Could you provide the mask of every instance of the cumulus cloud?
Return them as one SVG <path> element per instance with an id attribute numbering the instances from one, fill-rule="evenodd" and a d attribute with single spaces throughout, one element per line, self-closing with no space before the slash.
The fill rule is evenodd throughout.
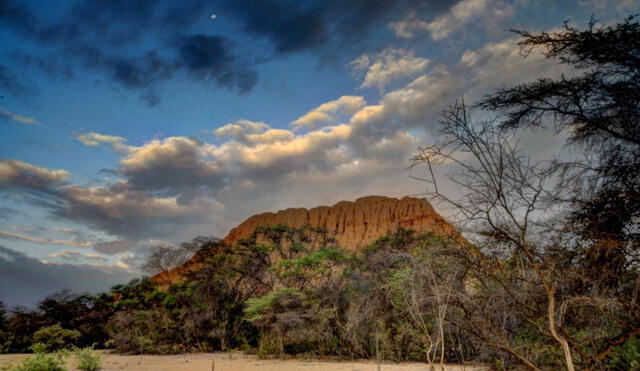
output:
<path id="1" fill-rule="evenodd" d="M 378 104 L 364 107 L 352 116 L 350 125 L 354 131 L 354 137 L 366 137 L 375 136 L 381 138 L 398 128 L 411 129 L 418 128 L 434 134 L 437 128 L 438 114 L 456 99 L 464 96 L 467 100 L 472 102 L 499 87 L 512 85 L 529 79 L 531 75 L 538 76 L 557 76 L 562 73 L 569 74 L 570 71 L 545 58 L 539 51 L 535 50 L 526 59 L 521 54 L 516 38 L 510 38 L 498 42 L 488 43 L 474 50 L 468 50 L 462 54 L 458 63 L 450 66 L 434 66 L 429 72 L 418 77 L 404 86 L 383 95 Z"/>
<path id="2" fill-rule="evenodd" d="M 179 200 L 177 196 L 160 197 L 152 188 L 145 191 L 135 189 L 136 184 L 119 181 L 108 186 L 88 187 L 73 185 L 63 181 L 70 175 L 64 170 L 51 170 L 20 162 L 4 159 L 0 163 L 0 186 L 12 188 L 16 191 L 28 194 L 35 192 L 41 193 L 45 196 L 30 200 L 34 203 L 49 210 L 55 216 L 66 220 L 83 224 L 101 231 L 117 239 L 128 239 L 129 247 L 136 246 L 135 241 L 186 233 L 190 233 L 192 226 L 201 226 L 210 222 L 212 214 L 220 213 L 222 206 L 210 198 L 200 197 L 193 197 L 189 200 Z M 0 237 L 22 240 L 34 243 L 87 247 L 96 243 L 75 238 L 65 239 L 41 238 L 3 231 Z"/>
<path id="3" fill-rule="evenodd" d="M 299 118 L 292 122 L 294 129 L 307 128 L 315 128 L 322 124 L 326 124 L 335 122 L 340 114 L 343 115 L 351 115 L 364 106 L 366 102 L 363 97 L 357 96 L 342 96 L 339 99 L 325 103 L 315 108 Z"/>
<path id="4" fill-rule="evenodd" d="M 262 133 L 258 133 L 246 135 L 242 140 L 245 143 L 253 146 L 263 144 L 272 144 L 280 142 L 288 142 L 296 136 L 292 131 L 284 129 L 270 129 Z"/>
<path id="5" fill-rule="evenodd" d="M 0 120 L 8 121 L 12 121 L 27 125 L 42 125 L 34 118 L 14 113 L 6 109 L 0 107 Z"/>
<path id="6" fill-rule="evenodd" d="M 60 184 L 66 181 L 70 174 L 64 170 L 51 170 L 35 166 L 21 161 L 0 159 L 0 186 L 13 186 L 26 188 L 38 191 L 46 191 L 50 190 L 52 186 Z"/>
<path id="7" fill-rule="evenodd" d="M 262 122 L 256 122 L 242 119 L 225 125 L 219 128 L 214 130 L 213 133 L 215 135 L 220 139 L 227 139 L 232 138 L 236 140 L 242 140 L 246 135 L 263 133 L 270 128 L 266 123 Z"/>
<path id="8" fill-rule="evenodd" d="M 182 236 L 190 230 L 189 226 L 201 226 L 210 222 L 211 214 L 220 213 L 221 206 L 213 199 L 203 197 L 193 198 L 186 202 L 180 202 L 177 197 L 159 197 L 150 192 L 134 191 L 119 188 L 122 184 L 116 186 L 108 187 L 85 188 L 76 186 L 64 189 L 59 198 L 64 201 L 63 205 L 51 207 L 55 215 L 76 222 L 83 223 L 103 231 L 112 236 L 135 241 L 152 238 L 161 238 L 173 236 Z"/>
<path id="9" fill-rule="evenodd" d="M 106 185 L 90 187 L 67 183 L 68 173 L 8 160 L 0 163 L 0 185 L 19 187 L 30 190 L 45 190 L 53 200 L 45 205 L 55 217 L 82 224 L 103 232 L 109 237 L 92 245 L 96 251 L 111 255 L 136 250 L 154 240 L 177 242 L 198 235 L 214 235 L 222 237 L 231 227 L 257 211 L 273 210 L 282 207 L 328 204 L 347 198 L 379 193 L 395 196 L 419 193 L 424 185 L 410 179 L 404 168 L 417 146 L 431 139 L 437 132 L 438 113 L 463 94 L 471 101 L 502 85 L 510 85 L 525 78 L 533 71 L 538 75 L 563 72 L 554 64 L 533 55 L 526 59 L 519 55 L 515 39 L 488 44 L 462 54 L 458 62 L 448 66 L 434 66 L 408 83 L 383 95 L 377 103 L 367 105 L 362 97 L 346 96 L 318 106 L 296 121 L 308 130 L 300 132 L 271 127 L 265 122 L 241 120 L 223 126 L 213 131 L 219 140 L 211 142 L 180 136 L 155 139 L 140 145 L 127 145 L 115 172 L 120 178 Z M 132 263 L 122 259 L 123 263 L 131 267 Z"/>
<path id="10" fill-rule="evenodd" d="M 188 196 L 184 191 L 189 190 L 195 190 L 200 186 L 217 187 L 225 182 L 224 168 L 217 162 L 211 161 L 213 154 L 213 146 L 193 138 L 181 137 L 172 137 L 162 140 L 154 140 L 139 147 L 131 147 L 127 156 L 120 161 L 120 173 L 127 178 L 127 183 L 121 185 L 120 189 L 131 188 L 139 190 L 150 190 L 162 192 L 168 195 L 179 195 Z"/>
<path id="11" fill-rule="evenodd" d="M 413 51 L 401 49 L 394 49 L 392 48 L 376 54 L 370 55 L 366 54 L 351 62 L 350 66 L 355 72 L 359 73 L 364 72 L 364 78 L 360 88 L 375 87 L 381 90 L 392 81 L 399 78 L 415 76 L 423 72 L 429 63 L 427 58 L 416 57 Z"/>
<path id="12" fill-rule="evenodd" d="M 473 19 L 480 19 L 488 23 L 494 23 L 509 16 L 513 13 L 513 6 L 501 0 L 461 0 L 454 5 L 446 12 L 438 16 L 431 21 L 426 21 L 421 19 L 414 13 L 410 13 L 406 19 L 398 22 L 393 22 L 389 25 L 395 32 L 396 36 L 402 38 L 413 38 L 416 33 L 423 32 L 429 33 L 432 39 L 437 40 L 441 40 L 447 37 L 455 31 L 463 28 L 469 24 Z"/>

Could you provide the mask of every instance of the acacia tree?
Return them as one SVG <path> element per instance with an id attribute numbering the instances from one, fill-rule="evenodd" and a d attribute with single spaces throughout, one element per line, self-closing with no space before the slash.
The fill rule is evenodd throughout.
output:
<path id="1" fill-rule="evenodd" d="M 541 78 L 535 81 L 499 90 L 479 103 L 480 108 L 504 113 L 501 127 L 506 129 L 551 127 L 567 133 L 570 143 L 584 152 L 584 159 L 562 163 L 563 173 L 559 188 L 573 190 L 566 198 L 557 197 L 555 202 L 563 202 L 574 210 L 571 220 L 573 227 L 583 238 L 593 242 L 589 258 L 584 267 L 598 278 L 595 284 L 600 290 L 617 285 L 630 261 L 637 265 L 637 255 L 640 241 L 640 26 L 635 17 L 630 16 L 621 23 L 604 27 L 592 20 L 585 31 L 566 25 L 560 32 L 534 34 L 516 30 L 522 37 L 520 44 L 525 54 L 535 48 L 542 49 L 546 57 L 570 66 L 577 72 L 575 77 L 562 76 L 557 79 Z M 603 265 L 608 275 L 601 275 Z"/>
<path id="2" fill-rule="evenodd" d="M 551 125 L 558 131 L 564 130 L 570 136 L 568 142 L 584 152 L 584 159 L 562 162 L 557 188 L 571 192 L 556 192 L 554 202 L 561 203 L 572 211 L 565 227 L 579 236 L 586 247 L 579 264 L 588 278 L 582 284 L 582 293 L 596 292 L 603 296 L 614 297 L 624 303 L 626 311 L 637 314 L 640 294 L 640 279 L 638 274 L 640 245 L 640 25 L 633 15 L 620 23 L 608 26 L 598 25 L 593 19 L 585 30 L 579 30 L 566 24 L 560 32 L 535 34 L 517 31 L 522 37 L 520 44 L 525 53 L 534 48 L 541 48 L 546 56 L 573 67 L 578 73 L 572 78 L 543 79 L 500 90 L 482 101 L 478 107 L 506 114 L 500 127 L 510 130 L 527 127 L 536 128 Z M 607 341 L 592 345 L 599 350 L 588 358 L 590 367 L 598 363 L 617 346 L 640 334 L 640 317 L 631 314 L 619 323 L 620 330 Z"/>
<path id="3" fill-rule="evenodd" d="M 511 322 L 517 331 L 524 331 L 529 326 L 540 335 L 551 337 L 561 349 L 566 367 L 572 371 L 575 362 L 586 368 L 600 367 L 611 352 L 640 333 L 638 254 L 640 207 L 640 82 L 640 27 L 631 16 L 621 24 L 605 27 L 591 22 L 587 30 L 580 31 L 566 25 L 561 32 L 536 34 L 520 32 L 525 53 L 535 46 L 544 48 L 547 56 L 574 67 L 580 74 L 573 78 L 544 79 L 501 90 L 478 104 L 477 108 L 505 113 L 502 121 L 473 122 L 462 100 L 442 114 L 442 137 L 436 144 L 420 149 L 413 164 L 426 164 L 431 198 L 453 206 L 475 237 L 477 253 L 467 260 L 477 283 L 484 289 L 467 296 L 466 304 L 476 305 L 476 313 L 484 313 L 485 326 L 474 326 L 484 342 L 509 353 L 531 369 L 548 361 L 518 345 L 512 328 L 504 325 L 501 333 L 494 311 L 477 310 L 492 300 L 517 307 Z M 535 163 L 519 149 L 515 129 L 524 127 L 537 128 L 548 124 L 569 133 L 569 143 L 584 151 L 584 160 Z M 449 198 L 443 191 L 433 169 L 445 165 L 462 169 L 449 178 L 460 190 L 459 197 Z M 543 288 L 546 318 L 543 328 L 536 318 L 541 312 L 535 310 L 538 291 Z M 479 293 L 485 295 L 483 304 L 475 300 Z"/>

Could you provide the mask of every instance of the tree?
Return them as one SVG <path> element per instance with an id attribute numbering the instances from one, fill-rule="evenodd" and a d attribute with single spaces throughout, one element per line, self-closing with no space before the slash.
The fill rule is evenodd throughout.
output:
<path id="1" fill-rule="evenodd" d="M 507 129 L 553 125 L 556 130 L 567 132 L 570 142 L 583 151 L 585 159 L 563 163 L 563 178 L 557 187 L 572 190 L 566 199 L 557 197 L 556 202 L 564 202 L 574 209 L 572 224 L 582 237 L 593 242 L 592 250 L 585 267 L 593 273 L 599 272 L 604 265 L 609 275 L 593 274 L 599 287 L 616 284 L 630 259 L 636 259 L 640 239 L 640 26 L 635 17 L 630 16 L 621 23 L 604 27 L 592 20 L 586 30 L 579 30 L 566 24 L 560 32 L 533 34 L 522 31 L 515 31 L 523 37 L 519 44 L 525 53 L 534 48 L 542 48 L 546 56 L 572 67 L 577 72 L 575 77 L 545 78 L 500 90 L 484 99 L 478 106 L 484 109 L 498 111 L 506 115 L 500 126 Z"/>
<path id="2" fill-rule="evenodd" d="M 560 32 L 535 34 L 517 31 L 522 37 L 520 44 L 525 52 L 542 47 L 546 56 L 571 66 L 578 72 L 574 78 L 544 79 L 500 90 L 482 101 L 478 106 L 484 109 L 496 110 L 506 115 L 501 127 L 507 129 L 530 127 L 534 128 L 550 124 L 568 133 L 570 143 L 582 150 L 585 156 L 584 160 L 560 162 L 562 172 L 556 189 L 569 189 L 570 193 L 558 192 L 562 197 L 556 197 L 554 202 L 562 202 L 573 211 L 567 222 L 567 228 L 581 237 L 588 246 L 582 257 L 581 265 L 590 279 L 585 289 L 599 291 L 602 295 L 625 296 L 637 311 L 640 283 L 638 274 L 640 239 L 640 25 L 632 15 L 620 23 L 610 26 L 598 25 L 593 19 L 586 30 L 579 30 L 566 24 Z M 640 334 L 640 324 L 637 317 L 631 316 L 619 334 L 603 345 L 591 360 L 592 365 L 599 362 L 616 346 Z"/>
<path id="3" fill-rule="evenodd" d="M 554 169 L 532 164 L 522 153 L 512 139 L 495 128 L 489 120 L 474 124 L 463 102 L 453 104 L 450 110 L 443 113 L 441 140 L 423 149 L 413 159 L 415 164 L 423 163 L 428 166 L 432 191 L 427 194 L 438 203 L 445 202 L 455 207 L 461 219 L 480 239 L 476 241 L 480 246 L 499 247 L 509 254 L 522 253 L 545 292 L 547 303 L 547 326 L 550 334 L 562 348 L 568 369 L 573 371 L 573 360 L 568 342 L 561 333 L 557 321 L 558 314 L 556 273 L 554 265 L 547 261 L 545 249 L 538 245 L 544 242 L 533 237 L 540 232 L 540 220 L 536 220 L 543 208 L 544 197 L 550 186 Z M 434 175 L 433 166 L 443 163 L 455 164 L 461 169 L 459 173 L 448 178 L 460 188 L 460 195 L 456 200 L 440 191 L 438 178 Z M 517 357 L 527 366 L 535 368 L 533 364 L 517 351 L 515 347 L 502 343 L 502 347 Z"/>
<path id="4" fill-rule="evenodd" d="M 58 324 L 50 326 L 44 327 L 35 332 L 33 336 L 34 343 L 40 346 L 43 351 L 50 352 L 65 349 L 77 344 L 77 342 L 81 335 L 77 330 L 72 330 L 63 328 Z"/>
<path id="5" fill-rule="evenodd" d="M 522 339 L 512 336 L 529 333 L 540 339 L 551 337 L 562 351 L 565 366 L 572 371 L 576 363 L 585 368 L 602 367 L 608 354 L 640 334 L 639 278 L 640 164 L 640 26 L 630 16 L 623 23 L 611 26 L 598 26 L 592 21 L 587 30 L 581 31 L 566 25 L 561 32 L 536 34 L 518 31 L 525 54 L 533 47 L 544 47 L 547 55 L 575 68 L 576 76 L 540 80 L 500 90 L 474 107 L 503 114 L 498 121 L 475 121 L 462 100 L 442 114 L 442 136 L 438 142 L 421 150 L 413 159 L 415 165 L 427 164 L 428 195 L 453 207 L 474 238 L 476 252 L 467 260 L 473 279 L 478 286 L 460 303 L 477 307 L 475 313 L 487 314 L 480 317 L 468 310 L 471 327 L 483 341 L 508 353 L 530 368 L 553 361 L 540 358 L 547 352 L 521 346 Z M 516 129 L 541 127 L 552 124 L 556 130 L 568 133 L 569 143 L 584 151 L 584 160 L 556 160 L 535 164 L 519 147 Z M 478 310 L 492 301 L 497 305 L 509 304 L 518 310 L 501 333 L 493 310 Z M 439 166 L 459 169 L 449 179 L 461 190 L 456 198 L 442 192 L 441 181 L 434 169 Z M 546 320 L 543 328 L 536 319 L 541 313 L 537 305 L 540 293 L 543 300 Z"/>
<path id="6" fill-rule="evenodd" d="M 8 350 L 9 342 L 9 334 L 7 331 L 7 312 L 6 307 L 4 302 L 0 300 L 0 353 L 4 353 Z"/>
<path id="7" fill-rule="evenodd" d="M 201 254 L 205 253 L 208 247 L 216 243 L 218 239 L 214 237 L 209 237 L 199 236 L 188 242 L 181 243 L 177 246 L 156 245 L 151 247 L 151 252 L 142 266 L 141 269 L 146 272 L 154 275 L 164 282 L 165 285 L 170 286 L 173 282 L 170 274 L 172 270 L 181 266 L 191 259 L 199 259 Z"/>

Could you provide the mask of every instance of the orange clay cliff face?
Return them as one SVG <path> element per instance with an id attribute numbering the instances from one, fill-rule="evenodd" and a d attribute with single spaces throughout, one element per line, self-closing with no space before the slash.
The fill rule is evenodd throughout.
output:
<path id="1" fill-rule="evenodd" d="M 414 230 L 418 233 L 432 233 L 448 236 L 460 242 L 464 241 L 457 230 L 434 210 L 428 201 L 422 198 L 406 197 L 401 199 L 378 196 L 366 196 L 358 199 L 354 202 L 342 201 L 332 206 L 320 206 L 309 209 L 301 208 L 292 208 L 275 212 L 268 212 L 252 216 L 232 230 L 221 242 L 229 246 L 234 246 L 251 235 L 257 228 L 282 225 L 294 228 L 300 228 L 306 226 L 323 229 L 336 240 L 338 246 L 352 251 L 356 251 L 371 244 L 381 237 L 388 236 L 401 228 Z M 197 266 L 198 254 L 182 266 L 164 274 L 157 275 L 151 280 L 162 285 L 179 280 L 182 274 Z"/>
<path id="2" fill-rule="evenodd" d="M 275 213 L 269 212 L 252 216 L 231 231 L 223 241 L 231 246 L 250 236 L 256 228 L 281 225 L 296 228 L 308 226 L 325 230 L 334 238 L 339 246 L 351 250 L 356 250 L 371 244 L 379 238 L 392 234 L 401 228 L 414 230 L 418 233 L 432 232 L 438 234 L 452 235 L 458 238 L 458 233 L 452 225 L 439 215 L 425 199 L 409 197 L 399 199 L 380 196 L 370 196 L 357 199 L 356 202 L 342 201 L 332 206 L 320 206 L 309 209 L 299 208 L 292 208 L 279 211 Z"/>

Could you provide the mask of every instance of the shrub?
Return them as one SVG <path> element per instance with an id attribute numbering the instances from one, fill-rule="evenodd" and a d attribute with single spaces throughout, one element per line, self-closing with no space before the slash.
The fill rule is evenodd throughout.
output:
<path id="1" fill-rule="evenodd" d="M 45 348 L 40 350 L 49 352 L 68 348 L 74 344 L 79 339 L 81 335 L 78 331 L 74 330 L 63 329 L 60 325 L 55 325 L 46 327 L 40 329 L 34 333 L 33 340 L 38 343 L 42 343 Z"/>
<path id="2" fill-rule="evenodd" d="M 15 366 L 14 365 L 10 365 L 3 369 L 9 371 L 67 371 L 65 361 L 67 354 L 66 352 L 57 352 L 55 353 L 37 353 L 27 358 Z"/>
<path id="3" fill-rule="evenodd" d="M 101 369 L 101 356 L 93 351 L 92 347 L 86 347 L 84 348 L 79 348 L 75 350 L 76 363 L 77 363 L 76 367 L 80 370 L 85 371 L 97 371 Z"/>

